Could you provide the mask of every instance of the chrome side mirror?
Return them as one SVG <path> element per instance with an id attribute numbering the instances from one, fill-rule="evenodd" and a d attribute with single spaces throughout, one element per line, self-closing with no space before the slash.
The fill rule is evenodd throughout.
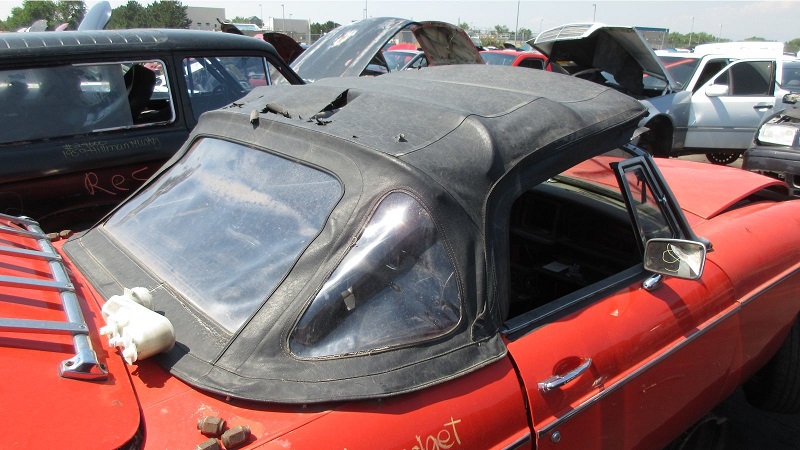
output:
<path id="1" fill-rule="evenodd" d="M 699 242 L 685 240 L 656 238 L 647 241 L 645 246 L 644 265 L 645 270 L 684 279 L 697 279 L 701 277 L 706 259 L 706 246 Z"/>

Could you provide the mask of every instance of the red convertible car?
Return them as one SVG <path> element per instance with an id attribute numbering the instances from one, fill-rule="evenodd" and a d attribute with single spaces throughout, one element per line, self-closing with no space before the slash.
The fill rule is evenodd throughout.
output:
<path id="1" fill-rule="evenodd" d="M 91 229 L 75 236 L 45 235 L 32 219 L 3 216 L 0 231 L 0 399 L 11 416 L 0 422 L 3 446 L 19 448 L 176 448 L 519 449 L 660 448 L 674 441 L 743 383 L 752 402 L 770 410 L 796 411 L 800 405 L 797 346 L 800 341 L 800 204 L 780 181 L 744 171 L 677 160 L 658 161 L 629 143 L 645 110 L 639 102 L 612 89 L 571 77 L 499 66 L 465 65 L 402 71 L 375 78 L 330 78 L 311 85 L 259 87 L 231 107 L 206 113 L 181 150 L 137 192 Z M 495 85 L 503 78 L 514 90 Z"/>

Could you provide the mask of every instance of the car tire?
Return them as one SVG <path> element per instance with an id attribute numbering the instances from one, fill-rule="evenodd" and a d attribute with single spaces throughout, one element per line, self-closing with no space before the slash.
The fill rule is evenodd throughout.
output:
<path id="1" fill-rule="evenodd" d="M 796 320 L 787 337 L 773 358 L 743 386 L 745 396 L 750 404 L 760 409 L 772 412 L 794 414 L 800 412 L 800 321 Z"/>
<path id="2" fill-rule="evenodd" d="M 693 425 L 680 436 L 667 446 L 664 450 L 724 450 L 728 434 L 728 426 L 727 419 L 719 417 L 710 413 Z"/>
<path id="3" fill-rule="evenodd" d="M 727 165 L 732 163 L 736 161 L 739 157 L 741 153 L 735 152 L 709 152 L 711 153 L 706 153 L 706 157 L 711 163 L 719 165 Z"/>

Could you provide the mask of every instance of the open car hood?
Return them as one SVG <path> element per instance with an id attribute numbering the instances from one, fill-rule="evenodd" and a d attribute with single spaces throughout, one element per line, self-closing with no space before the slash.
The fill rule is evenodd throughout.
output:
<path id="1" fill-rule="evenodd" d="M 367 19 L 334 29 L 325 35 L 295 60 L 291 65 L 301 78 L 309 82 L 332 77 L 356 77 L 365 74 L 381 74 L 381 70 L 368 70 L 370 66 L 377 69 L 382 67 L 388 72 L 381 51 L 388 42 L 402 31 L 407 29 L 412 33 L 427 57 L 430 65 L 483 63 L 477 49 L 463 30 L 453 25 L 441 22 L 416 22 L 406 19 L 381 17 Z"/>
<path id="2" fill-rule="evenodd" d="M 261 34 L 261 38 L 272 45 L 287 64 L 291 64 L 296 59 L 304 52 L 304 48 L 296 41 L 291 37 L 283 33 L 273 32 L 266 32 Z"/>
<path id="3" fill-rule="evenodd" d="M 664 80 L 671 88 L 675 85 L 669 74 L 644 38 L 634 27 L 620 26 L 609 26 L 597 23 L 568 24 L 544 31 L 535 38 L 528 41 L 529 44 L 547 56 L 550 60 L 564 65 L 573 64 L 577 66 L 572 68 L 566 67 L 571 73 L 591 69 L 598 69 L 612 75 L 617 82 L 631 93 L 636 94 L 642 92 L 642 78 L 644 74 Z"/>
<path id="4" fill-rule="evenodd" d="M 97 30 L 104 30 L 112 14 L 112 9 L 108 1 L 101 1 L 94 5 L 87 13 L 84 18 L 78 26 L 78 31 Z"/>

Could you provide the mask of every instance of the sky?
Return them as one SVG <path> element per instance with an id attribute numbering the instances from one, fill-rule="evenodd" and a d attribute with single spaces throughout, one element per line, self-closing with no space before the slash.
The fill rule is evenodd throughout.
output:
<path id="1" fill-rule="evenodd" d="M 702 32 L 732 40 L 742 40 L 753 36 L 784 42 L 800 37 L 800 28 L 796 25 L 800 17 L 800 0 L 790 1 L 670 1 L 666 0 L 646 1 L 587 1 L 569 0 L 563 1 L 465 0 L 365 0 L 353 1 L 331 0 L 283 0 L 271 1 L 249 0 L 236 1 L 224 0 L 180 0 L 184 6 L 226 8 L 226 18 L 258 16 L 266 21 L 269 17 L 292 19 L 308 19 L 311 23 L 332 21 L 343 24 L 366 17 L 394 16 L 416 20 L 438 20 L 456 24 L 464 22 L 477 29 L 493 29 L 495 25 L 506 25 L 512 33 L 517 27 L 530 29 L 534 33 L 567 23 L 598 21 L 607 24 L 665 28 L 678 33 Z M 0 18 L 4 19 L 10 15 L 11 9 L 22 5 L 22 0 L 0 0 Z M 110 0 L 112 8 L 122 5 L 128 0 Z M 95 0 L 84 0 L 88 9 L 95 4 Z M 144 6 L 150 0 L 139 0 Z"/>

